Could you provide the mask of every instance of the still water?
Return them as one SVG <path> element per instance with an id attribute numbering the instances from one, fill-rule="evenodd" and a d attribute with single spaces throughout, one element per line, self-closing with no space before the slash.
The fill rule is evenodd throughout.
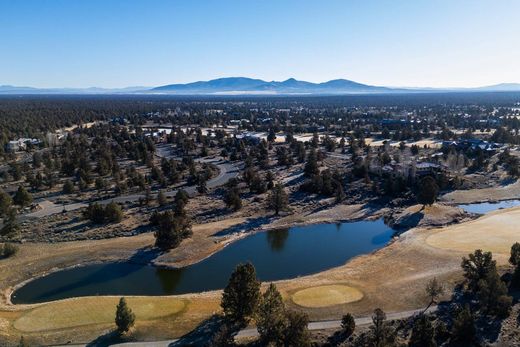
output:
<path id="1" fill-rule="evenodd" d="M 487 202 L 483 203 L 467 204 L 462 204 L 458 206 L 468 212 L 473 213 L 484 214 L 496 210 L 504 208 L 509 208 L 517 206 L 520 206 L 520 200 L 509 200 L 505 201 L 501 201 L 494 203 Z"/>
<path id="2" fill-rule="evenodd" d="M 35 303 L 72 297 L 98 295 L 166 295 L 199 292 L 224 288 L 237 263 L 251 261 L 256 269 L 258 278 L 263 281 L 270 281 L 293 278 L 318 272 L 344 264 L 349 259 L 358 255 L 368 253 L 384 246 L 392 238 L 393 230 L 384 224 L 382 220 L 332 224 L 322 224 L 256 233 L 232 244 L 208 258 L 196 264 L 181 269 L 165 269 L 130 263 L 115 263 L 92 265 L 59 271 L 30 282 L 15 292 L 12 297 L 13 303 Z"/>

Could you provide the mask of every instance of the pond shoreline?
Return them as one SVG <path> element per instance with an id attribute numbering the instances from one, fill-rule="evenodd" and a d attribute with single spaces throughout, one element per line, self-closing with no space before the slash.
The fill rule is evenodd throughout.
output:
<path id="1" fill-rule="evenodd" d="M 71 297 L 97 295 L 168 295 L 193 294 L 222 289 L 235 266 L 241 262 L 250 261 L 255 265 L 259 279 L 263 281 L 273 281 L 288 280 L 315 274 L 343 265 L 356 256 L 368 254 L 387 245 L 396 232 L 384 223 L 383 218 L 373 219 L 342 223 L 322 223 L 314 225 L 300 226 L 282 230 L 278 228 L 266 230 L 260 233 L 249 233 L 232 247 L 223 249 L 204 261 L 182 268 L 166 269 L 147 263 L 122 261 L 86 266 L 72 266 L 58 274 L 54 273 L 35 279 L 38 283 L 28 282 L 11 293 L 10 300 L 16 304 L 36 303 Z M 313 261 L 303 262 L 310 252 L 314 252 Z M 138 283 L 148 283 L 144 287 Z"/>

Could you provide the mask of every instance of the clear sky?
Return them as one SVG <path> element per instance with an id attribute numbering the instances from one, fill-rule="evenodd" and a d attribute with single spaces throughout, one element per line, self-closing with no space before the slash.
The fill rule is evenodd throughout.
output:
<path id="1" fill-rule="evenodd" d="M 375 85 L 448 87 L 486 85 L 504 82 L 520 82 L 520 1 L 516 0 L 208 0 L 32 0 L 0 0 L 0 84 L 25 85 L 40 87 L 90 87 L 153 86 L 232 76 L 242 76 L 273 80 L 283 80 L 291 77 L 315 82 L 344 78 Z"/>

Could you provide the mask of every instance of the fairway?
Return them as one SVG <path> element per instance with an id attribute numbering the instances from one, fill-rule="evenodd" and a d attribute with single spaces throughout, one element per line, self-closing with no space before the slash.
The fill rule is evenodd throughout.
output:
<path id="1" fill-rule="evenodd" d="M 120 297 L 85 297 L 48 303 L 29 311 L 14 322 L 14 327 L 23 332 L 33 332 L 72 328 L 83 326 L 103 324 L 114 324 L 116 306 Z M 181 312 L 187 304 L 184 300 L 165 297 L 127 297 L 127 303 L 136 315 L 136 321 L 140 321 L 151 320 L 172 315 Z"/>
<path id="2" fill-rule="evenodd" d="M 516 242 L 520 242 L 520 233 L 518 233 L 518 225 L 520 221 L 520 208 L 507 209 L 495 211 L 473 221 L 456 225 L 448 226 L 441 231 L 430 236 L 426 240 L 429 245 L 434 247 L 439 248 L 462 252 L 471 252 L 477 249 L 481 249 L 485 251 L 491 251 L 495 255 L 507 256 L 510 252 L 511 246 Z"/>
<path id="3" fill-rule="evenodd" d="M 298 291 L 292 295 L 292 301 L 300 306 L 312 308 L 317 308 L 349 303 L 361 300 L 363 297 L 363 293 L 356 288 L 345 285 L 327 285 L 323 286 L 312 287 Z"/>

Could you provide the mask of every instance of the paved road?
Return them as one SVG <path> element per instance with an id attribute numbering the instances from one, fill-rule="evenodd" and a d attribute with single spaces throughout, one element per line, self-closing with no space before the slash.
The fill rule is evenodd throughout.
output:
<path id="1" fill-rule="evenodd" d="M 114 347 L 158 347 L 181 346 L 181 339 L 174 339 L 172 340 L 146 342 L 131 342 L 110 345 Z M 310 322 L 308 326 L 309 330 L 338 329 L 341 327 L 341 320 L 331 320 L 325 321 Z M 387 314 L 387 320 L 404 319 L 424 312 L 424 309 L 416 309 L 418 310 L 413 310 L 391 313 Z M 237 334 L 236 338 L 256 337 L 258 336 L 258 332 L 256 328 L 249 328 L 241 331 Z M 364 317 L 355 318 L 356 326 L 363 326 L 372 324 L 372 320 L 371 316 L 364 316 Z M 431 313 L 437 310 L 437 306 L 432 306 L 425 312 Z M 80 347 L 80 345 L 75 346 Z"/>
<path id="2" fill-rule="evenodd" d="M 207 186 L 209 189 L 224 185 L 232 178 L 236 177 L 238 174 L 238 167 L 234 163 L 225 162 L 220 158 L 205 158 L 198 161 L 215 164 L 219 170 L 219 175 L 207 181 Z M 43 217 L 62 212 L 64 208 L 69 211 L 87 207 L 88 203 L 56 204 L 50 200 L 43 200 L 39 203 L 42 208 L 40 210 L 22 215 L 20 219 L 24 220 Z M 97 201 L 100 204 L 107 204 L 111 202 L 121 203 L 130 202 L 135 202 L 145 197 L 144 193 L 138 193 L 134 194 L 131 194 L 119 196 Z M 164 147 L 159 147 L 157 153 L 158 156 L 163 157 L 170 157 L 169 151 Z M 182 187 L 191 196 L 197 195 L 196 186 Z M 172 190 L 164 192 L 167 197 L 174 197 L 178 190 Z"/>

